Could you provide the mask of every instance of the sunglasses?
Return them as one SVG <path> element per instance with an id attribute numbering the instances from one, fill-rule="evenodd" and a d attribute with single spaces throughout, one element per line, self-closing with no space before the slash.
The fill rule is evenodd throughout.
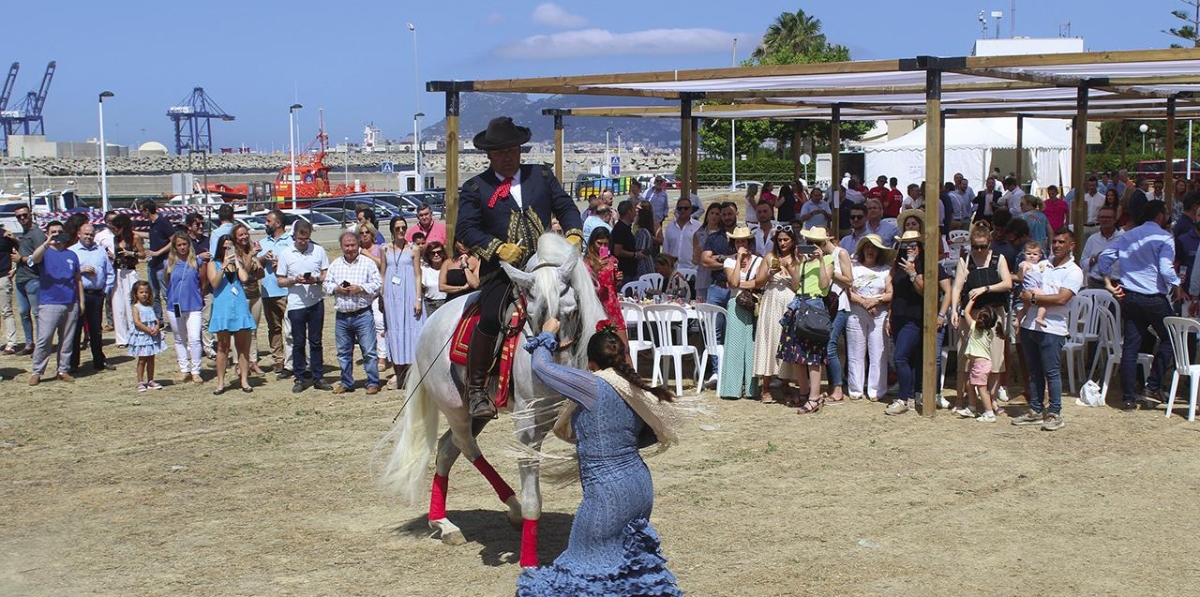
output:
<path id="1" fill-rule="evenodd" d="M 430 255 L 435 257 L 440 256 L 445 256 L 445 252 L 441 251 L 434 251 L 430 253 Z"/>
<path id="2" fill-rule="evenodd" d="M 848 217 L 851 221 L 864 219 L 865 216 L 861 215 L 852 215 Z"/>
<path id="3" fill-rule="evenodd" d="M 919 248 L 919 243 L 914 241 L 908 241 L 900 244 L 900 248 L 905 249 Z"/>
<path id="4" fill-rule="evenodd" d="M 979 245 L 981 244 L 974 244 L 971 246 L 972 250 L 986 250 L 990 247 L 989 246 L 985 244 Z"/>
<path id="5" fill-rule="evenodd" d="M 19 214 L 15 214 L 14 218 L 15 217 L 19 219 L 22 219 L 30 217 L 32 215 L 29 213 L 21 213 Z"/>
<path id="6" fill-rule="evenodd" d="M 778 234 L 780 232 L 794 233 L 792 226 L 787 224 L 783 224 L 785 225 L 780 225 L 775 228 L 773 232 L 774 234 Z"/>

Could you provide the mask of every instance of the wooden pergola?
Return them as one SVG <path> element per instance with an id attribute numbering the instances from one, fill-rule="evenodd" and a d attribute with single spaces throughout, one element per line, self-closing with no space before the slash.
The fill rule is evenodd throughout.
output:
<path id="1" fill-rule="evenodd" d="M 555 173 L 563 175 L 563 116 L 678 117 L 681 125 L 681 195 L 686 196 L 695 186 L 696 133 L 698 118 L 806 120 L 829 121 L 832 147 L 840 147 L 839 126 L 842 120 L 926 119 L 926 190 L 938 190 L 943 179 L 944 123 L 945 118 L 1017 117 L 1017 144 L 1020 151 L 1022 120 L 1027 117 L 1072 119 L 1072 187 L 1082 190 L 1085 180 L 1086 122 L 1103 120 L 1160 119 L 1167 121 L 1166 162 L 1173 165 L 1176 118 L 1200 117 L 1200 48 L 985 57 L 936 57 L 832 63 L 473 81 L 430 81 L 427 90 L 446 94 L 447 226 L 451 240 L 457 212 L 459 113 L 461 94 L 472 92 L 584 95 L 658 98 L 678 106 L 550 110 L 556 133 Z M 925 415 L 934 415 L 936 384 L 925 384 L 922 399 Z M 924 355 L 935 354 L 936 328 L 927 325 L 923 333 Z M 1166 167 L 1164 190 L 1168 211 L 1174 200 L 1173 167 Z M 936 293 L 925 295 L 924 320 L 936 321 Z M 936 379 L 936 359 L 924 359 L 924 379 Z M 926 246 L 939 246 L 937 226 L 925 229 Z M 1075 201 L 1073 222 L 1086 220 L 1086 203 Z M 925 271 L 937 271 L 937 252 L 925 252 Z M 838 151 L 832 151 L 832 181 L 841 179 Z M 1083 246 L 1083 226 L 1075 226 L 1077 256 Z M 695 105 L 699 100 L 719 105 Z"/>

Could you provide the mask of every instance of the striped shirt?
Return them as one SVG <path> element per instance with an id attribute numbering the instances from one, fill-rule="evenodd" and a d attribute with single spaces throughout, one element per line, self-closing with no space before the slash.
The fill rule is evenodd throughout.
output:
<path id="1" fill-rule="evenodd" d="M 360 256 L 353 262 L 347 262 L 344 256 L 330 263 L 324 285 L 324 291 L 335 298 L 335 310 L 340 313 L 349 313 L 368 308 L 382 286 L 382 280 L 377 265 L 369 259 Z M 350 285 L 356 285 L 362 288 L 362 292 L 347 295 L 334 293 L 335 288 L 342 286 L 344 282 Z"/>

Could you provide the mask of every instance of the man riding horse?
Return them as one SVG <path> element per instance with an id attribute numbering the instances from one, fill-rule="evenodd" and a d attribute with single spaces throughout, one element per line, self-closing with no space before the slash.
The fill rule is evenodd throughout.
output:
<path id="1" fill-rule="evenodd" d="M 497 117 L 489 122 L 487 129 L 474 137 L 474 146 L 487 152 L 491 168 L 465 182 L 460 191 L 458 216 L 455 229 L 456 237 L 479 257 L 481 284 L 479 291 L 480 320 L 470 339 L 467 363 L 467 398 L 472 417 L 488 419 L 496 417 L 497 409 L 486 388 L 487 377 L 494 358 L 504 309 L 510 302 L 510 281 L 500 265 L 501 260 L 521 269 L 535 251 L 538 237 L 550 228 L 551 214 L 556 217 L 568 240 L 580 248 L 583 244 L 581 215 L 574 202 L 548 166 L 521 165 L 521 146 L 531 140 L 530 128 L 516 126 L 510 117 Z"/>

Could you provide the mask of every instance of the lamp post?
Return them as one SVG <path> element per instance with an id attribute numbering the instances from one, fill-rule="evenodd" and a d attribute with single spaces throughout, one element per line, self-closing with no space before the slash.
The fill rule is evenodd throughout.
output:
<path id="1" fill-rule="evenodd" d="M 1145 124 L 1139 125 L 1139 130 L 1142 135 L 1142 153 L 1145 154 L 1145 142 L 1146 134 L 1150 128 Z"/>
<path id="2" fill-rule="evenodd" d="M 610 135 L 612 130 L 612 126 L 605 128 L 605 147 L 603 161 L 601 165 L 601 174 L 606 177 L 611 175 L 611 170 L 609 165 L 610 145 Z"/>
<path id="3" fill-rule="evenodd" d="M 731 180 L 730 191 L 736 191 L 736 118 L 730 118 L 731 130 L 730 154 L 731 160 Z M 737 68 L 737 38 L 733 38 L 733 48 L 732 67 Z"/>
<path id="4" fill-rule="evenodd" d="M 292 209 L 296 209 L 297 205 L 296 178 L 296 161 L 294 147 L 294 112 L 302 108 L 301 104 L 296 103 L 289 107 L 289 143 L 290 165 L 290 179 L 289 183 L 291 192 Z"/>
<path id="5" fill-rule="evenodd" d="M 421 149 L 420 124 L 421 120 L 425 115 L 421 112 L 417 112 L 414 116 L 414 143 L 413 147 L 414 155 L 414 172 L 416 176 L 415 191 L 424 191 L 423 187 L 424 181 L 421 166 Z"/>
<path id="6" fill-rule="evenodd" d="M 109 208 L 106 174 L 106 148 L 104 136 L 103 99 L 114 97 L 114 93 L 110 91 L 102 91 L 98 97 L 99 127 L 99 150 L 101 198 L 101 206 L 103 211 L 107 212 Z"/>
<path id="7" fill-rule="evenodd" d="M 344 177 L 345 175 L 344 183 L 346 187 L 349 187 L 348 160 L 349 152 L 348 135 L 344 139 Z"/>

